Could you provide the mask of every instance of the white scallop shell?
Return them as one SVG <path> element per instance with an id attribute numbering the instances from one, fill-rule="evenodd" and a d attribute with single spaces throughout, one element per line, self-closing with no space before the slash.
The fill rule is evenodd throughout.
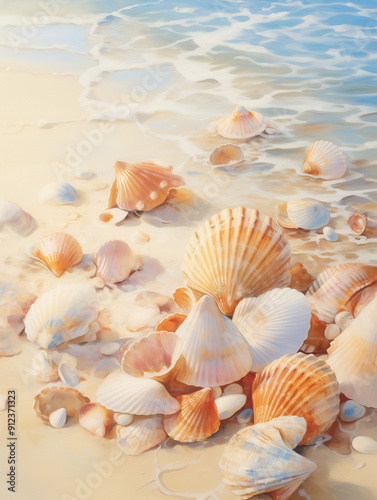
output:
<path id="1" fill-rule="evenodd" d="M 218 412 L 218 417 L 221 421 L 231 417 L 246 404 L 247 398 L 245 394 L 226 394 L 228 395 L 223 395 L 214 401 L 216 405 Z"/>
<path id="2" fill-rule="evenodd" d="M 52 183 L 45 186 L 39 191 L 38 195 L 38 199 L 40 203 L 50 204 L 54 205 L 67 204 L 73 203 L 77 198 L 77 193 L 74 187 L 68 183 L 64 182 L 55 182 L 57 183 Z"/>
<path id="3" fill-rule="evenodd" d="M 303 200 L 290 201 L 278 205 L 276 209 L 278 223 L 283 227 L 290 228 L 299 228 L 309 230 L 314 230 L 319 229 L 327 225 L 330 220 L 330 213 L 326 207 L 316 200 L 305 199 Z"/>
<path id="4" fill-rule="evenodd" d="M 223 137 L 233 139 L 247 139 L 261 134 L 266 129 L 266 124 L 262 115 L 256 112 L 251 112 L 242 106 L 238 106 L 231 114 L 218 120 L 216 127 L 218 133 Z"/>
<path id="5" fill-rule="evenodd" d="M 136 264 L 136 259 L 134 254 L 128 244 L 120 240 L 112 240 L 102 246 L 96 253 L 94 261 L 97 267 L 97 276 L 101 277 L 106 283 L 119 283 L 125 280 L 135 268 Z"/>
<path id="6" fill-rule="evenodd" d="M 57 428 L 63 427 L 65 425 L 67 418 L 67 413 L 65 408 L 60 408 L 52 412 L 49 416 L 49 421 L 52 427 Z"/>
<path id="7" fill-rule="evenodd" d="M 156 417 L 142 418 L 135 421 L 126 427 L 122 426 L 117 426 L 117 443 L 122 452 L 128 455 L 138 455 L 162 442 L 167 436 L 167 435 L 162 425 L 162 417 Z"/>
<path id="8" fill-rule="evenodd" d="M 0 198 L 0 230 L 4 227 L 9 226 L 16 232 L 22 236 L 26 236 L 32 232 L 35 227 L 35 221 L 33 217 L 29 214 L 23 210 L 16 204 Z"/>
<path id="9" fill-rule="evenodd" d="M 306 153 L 305 162 L 303 166 L 303 172 L 323 179 L 339 179 L 344 175 L 347 169 L 347 162 L 343 153 L 339 147 L 328 141 L 321 140 L 313 143 L 307 148 Z"/>

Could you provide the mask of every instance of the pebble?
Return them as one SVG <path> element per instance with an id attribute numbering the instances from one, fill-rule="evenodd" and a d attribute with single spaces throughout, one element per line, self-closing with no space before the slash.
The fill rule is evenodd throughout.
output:
<path id="1" fill-rule="evenodd" d="M 118 351 L 120 347 L 118 343 L 114 342 L 109 343 L 105 344 L 100 348 L 100 352 L 105 355 L 109 355 L 109 356 L 114 354 Z"/>
<path id="2" fill-rule="evenodd" d="M 327 226 L 323 228 L 323 234 L 325 238 L 327 241 L 336 242 L 338 238 L 336 232 L 331 227 Z"/>
<path id="3" fill-rule="evenodd" d="M 366 411 L 365 407 L 351 400 L 349 400 L 341 405 L 340 412 L 340 417 L 343 421 L 348 422 L 352 422 L 361 418 L 365 415 Z"/>
<path id="4" fill-rule="evenodd" d="M 367 454 L 377 454 L 377 441 L 372 438 L 365 436 L 358 436 L 353 439 L 352 443 L 352 447 L 357 451 L 360 453 Z"/>
<path id="5" fill-rule="evenodd" d="M 236 394 L 243 394 L 243 389 L 241 385 L 236 383 L 232 383 L 224 388 L 223 393 L 223 395 Z"/>
<path id="6" fill-rule="evenodd" d="M 329 340 L 334 340 L 341 332 L 341 331 L 340 327 L 335 324 L 328 324 L 324 332 L 325 337 Z"/>
<path id="7" fill-rule="evenodd" d="M 218 412 L 218 416 L 220 420 L 224 420 L 231 417 L 239 410 L 245 405 L 247 397 L 243 394 L 229 394 L 224 396 L 224 395 L 214 401 L 217 407 Z"/>
<path id="8" fill-rule="evenodd" d="M 150 241 L 150 237 L 147 233 L 140 231 L 135 231 L 131 233 L 130 238 L 132 242 L 136 244 L 139 243 L 145 243 L 149 241 Z"/>
<path id="9" fill-rule="evenodd" d="M 6 395 L 0 394 L 0 410 L 5 410 L 7 407 L 8 400 L 8 396 Z"/>
<path id="10" fill-rule="evenodd" d="M 335 324 L 343 331 L 350 326 L 354 319 L 354 316 L 350 313 L 346 311 L 342 311 L 335 316 Z"/>
<path id="11" fill-rule="evenodd" d="M 237 421 L 242 424 L 246 424 L 250 422 L 253 418 L 253 410 L 249 408 L 248 408 L 243 411 L 237 416 Z"/>
<path id="12" fill-rule="evenodd" d="M 51 426 L 55 428 L 59 428 L 64 426 L 66 422 L 67 418 L 67 413 L 65 408 L 59 408 L 59 409 L 55 411 L 50 414 L 49 419 Z"/>
<path id="13" fill-rule="evenodd" d="M 131 424 L 133 422 L 134 416 L 130 414 L 124 413 L 115 413 L 114 415 L 114 419 L 116 423 L 122 426 L 126 426 Z"/>

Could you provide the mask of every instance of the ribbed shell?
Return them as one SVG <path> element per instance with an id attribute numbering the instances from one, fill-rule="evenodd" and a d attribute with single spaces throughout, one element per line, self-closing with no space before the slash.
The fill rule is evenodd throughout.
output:
<path id="1" fill-rule="evenodd" d="M 267 422 L 272 419 L 281 416 L 297 416 L 304 417 L 307 423 L 307 431 L 300 444 L 309 444 L 328 429 L 336 418 L 339 412 L 339 386 L 334 373 L 324 361 L 312 355 L 305 355 L 301 353 L 293 355 L 286 355 L 279 359 L 274 361 L 258 373 L 253 384 L 252 394 L 255 423 Z"/>
<path id="2" fill-rule="evenodd" d="M 108 208 L 113 208 L 115 205 L 124 210 L 131 211 L 145 211 L 153 209 L 165 201 L 169 193 L 170 189 L 182 186 L 185 184 L 182 178 L 173 174 L 171 167 L 161 162 L 155 161 L 149 161 L 133 163 L 129 163 L 118 161 L 114 165 L 116 179 L 111 189 Z"/>
<path id="3" fill-rule="evenodd" d="M 319 229 L 327 225 L 330 219 L 330 214 L 327 208 L 318 201 L 307 199 L 302 200 L 292 201 L 284 203 L 278 205 L 276 209 L 277 221 L 282 227 L 295 229 L 299 228 L 309 230 L 314 230 Z"/>
<path id="4" fill-rule="evenodd" d="M 213 150 L 210 156 L 210 162 L 214 165 L 234 165 L 239 163 L 243 161 L 244 155 L 240 147 L 232 144 L 226 144 L 218 147 Z"/>
<path id="5" fill-rule="evenodd" d="M 52 348 L 62 343 L 85 335 L 88 331 L 90 326 L 97 318 L 99 311 L 97 296 L 93 287 L 89 285 L 60 285 L 37 299 L 28 312 L 25 319 L 25 330 L 28 340 L 37 344 L 43 348 Z"/>
<path id="6" fill-rule="evenodd" d="M 191 240 L 186 250 L 183 265 L 183 270 L 189 281 L 189 285 L 198 296 L 205 294 L 213 296 L 224 314 L 232 314 L 238 302 L 243 298 L 249 296 L 257 296 L 273 288 L 288 286 L 291 278 L 289 271 L 291 254 L 289 245 L 281 230 L 270 217 L 262 215 L 258 210 L 242 207 L 224 210 L 205 221 Z"/>
<path id="7" fill-rule="evenodd" d="M 18 206 L 14 203 L 0 198 L 0 231 L 5 226 L 9 226 L 17 233 L 22 236 L 26 236 L 34 230 L 35 226 L 35 221 L 33 217 Z"/>
<path id="8" fill-rule="evenodd" d="M 183 288 L 178 288 L 174 291 L 173 296 L 173 300 L 175 304 L 179 306 L 187 316 L 196 303 L 196 299 L 191 289 L 186 287 L 181 287 Z"/>
<path id="9" fill-rule="evenodd" d="M 298 291 L 288 288 L 270 290 L 262 295 L 255 298 L 244 298 L 237 306 L 232 321 L 248 342 L 252 356 L 252 368 L 254 372 L 259 371 L 270 362 L 286 354 L 292 354 L 298 351 L 306 337 L 310 326 L 311 308 L 307 298 Z"/>
<path id="10" fill-rule="evenodd" d="M 42 238 L 37 244 L 32 247 L 31 256 L 42 263 L 58 278 L 62 276 L 66 270 L 80 262 L 83 255 L 81 247 L 77 240 L 69 234 L 61 232 L 57 232 Z"/>
<path id="11" fill-rule="evenodd" d="M 327 362 L 335 373 L 340 385 L 341 392 L 351 399 L 364 406 L 377 408 L 377 296 L 361 312 L 348 328 L 337 337 L 332 343 L 328 351 L 329 355 Z"/>
<path id="12" fill-rule="evenodd" d="M 152 379 L 148 379 L 140 377 L 134 377 L 125 373 L 121 370 L 117 370 L 109 375 L 100 386 L 97 392 L 97 398 L 100 403 L 107 408 L 117 412 L 139 415 L 171 414 L 179 411 L 180 405 L 177 400 L 170 396 L 162 384 Z"/>
<path id="13" fill-rule="evenodd" d="M 101 277 L 106 283 L 118 283 L 124 281 L 130 274 L 135 267 L 136 261 L 135 256 L 128 244 L 120 240 L 112 240 L 102 246 L 96 253 L 94 261 L 97 267 L 97 276 Z"/>
<path id="14" fill-rule="evenodd" d="M 142 418 L 137 420 L 126 426 L 117 426 L 117 442 L 118 446 L 122 452 L 128 455 L 138 455 L 151 448 L 157 445 L 165 439 L 167 435 L 162 426 L 162 417 L 156 417 Z"/>
<path id="15" fill-rule="evenodd" d="M 80 410 L 79 417 L 79 421 L 80 425 L 91 432 L 95 435 L 99 437 L 104 437 L 108 432 L 114 424 L 114 415 L 113 411 L 108 409 L 101 405 L 97 403 L 89 403 L 82 406 Z"/>
<path id="16" fill-rule="evenodd" d="M 215 433 L 220 428 L 220 422 L 213 394 L 211 389 L 207 387 L 199 391 L 186 395 L 178 396 L 177 399 L 181 405 L 181 409 L 179 413 L 163 418 L 163 426 L 168 435 L 174 439 L 181 442 L 188 442 L 203 441 Z"/>
<path id="17" fill-rule="evenodd" d="M 176 333 L 181 338 L 180 351 L 182 360 L 175 376 L 177 380 L 186 384 L 201 387 L 212 387 L 229 384 L 239 379 L 248 373 L 251 368 L 251 356 L 246 341 L 229 319 L 221 314 L 214 299 L 209 296 L 203 296 L 198 302 Z"/>
<path id="18" fill-rule="evenodd" d="M 89 398 L 85 397 L 81 392 L 76 389 L 70 387 L 55 385 L 48 385 L 40 390 L 36 395 L 34 399 L 34 409 L 38 417 L 47 422 L 49 422 L 49 415 L 60 408 L 65 408 L 67 412 L 67 416 L 72 416 L 78 412 L 84 404 L 89 403 Z"/>
<path id="19" fill-rule="evenodd" d="M 234 435 L 224 449 L 219 464 L 223 476 L 223 480 L 238 497 L 245 500 L 266 493 L 276 500 L 286 500 L 317 467 L 313 462 L 298 454 L 285 444 L 278 429 L 273 427 L 272 423 L 262 424 L 245 427 Z"/>
<path id="20" fill-rule="evenodd" d="M 236 139 L 247 139 L 259 135 L 265 130 L 266 126 L 263 116 L 256 112 L 251 112 L 239 105 L 231 114 L 218 120 L 216 128 L 218 134 L 225 138 Z"/>
<path id="21" fill-rule="evenodd" d="M 313 143 L 307 148 L 305 160 L 303 167 L 303 172 L 323 179 L 339 179 L 344 175 L 347 169 L 347 164 L 346 159 L 341 149 L 334 144 L 328 141 L 321 140 Z"/>
<path id="22" fill-rule="evenodd" d="M 307 292 L 307 296 L 312 306 L 314 314 L 322 321 L 333 324 L 336 314 L 343 308 L 356 292 L 376 281 L 377 281 L 377 267 L 356 263 L 347 263 L 329 267 L 319 275 Z"/>
<path id="23" fill-rule="evenodd" d="M 156 331 L 177 332 L 176 331 L 181 325 L 186 318 L 186 314 L 176 313 L 172 313 L 174 314 L 169 315 L 159 322 L 155 329 L 156 329 Z"/>

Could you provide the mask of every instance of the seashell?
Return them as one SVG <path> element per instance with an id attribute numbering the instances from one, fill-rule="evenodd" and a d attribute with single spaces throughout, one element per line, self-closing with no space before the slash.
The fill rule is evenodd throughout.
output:
<path id="1" fill-rule="evenodd" d="M 350 215 L 350 216 L 348 220 L 348 224 L 352 231 L 358 235 L 360 235 L 364 234 L 367 228 L 368 224 L 368 219 L 367 214 L 356 211 Z"/>
<path id="2" fill-rule="evenodd" d="M 253 410 L 250 408 L 248 408 L 244 410 L 237 416 L 237 421 L 241 424 L 248 424 L 253 418 Z"/>
<path id="3" fill-rule="evenodd" d="M 355 319 L 348 328 L 341 333 L 332 343 L 328 351 L 329 356 L 327 362 L 335 373 L 340 385 L 340 390 L 344 395 L 358 403 L 368 407 L 373 407 L 377 408 L 377 393 L 376 389 L 377 379 L 377 296 L 373 301 L 368 304 Z"/>
<path id="4" fill-rule="evenodd" d="M 201 387 L 210 387 L 226 385 L 243 377 L 251 368 L 251 357 L 246 341 L 229 319 L 221 314 L 213 298 L 209 296 L 203 296 L 194 307 L 176 333 L 181 339 L 179 351 L 183 358 L 175 375 L 177 380 L 186 384 Z"/>
<path id="5" fill-rule="evenodd" d="M 365 407 L 351 400 L 348 400 L 341 404 L 340 409 L 340 413 L 339 417 L 345 422 L 352 422 L 361 418 L 365 415 L 366 411 Z"/>
<path id="6" fill-rule="evenodd" d="M 44 294 L 34 302 L 25 318 L 25 330 L 28 340 L 37 344 L 43 348 L 52 348 L 62 343 L 85 335 L 88 331 L 91 323 L 95 321 L 98 315 L 99 309 L 97 297 L 95 290 L 89 285 L 61 285 Z"/>
<path id="7" fill-rule="evenodd" d="M 341 311 L 340 313 L 336 314 L 335 319 L 335 324 L 340 328 L 341 332 L 350 326 L 354 319 L 353 315 L 350 313 L 346 311 Z"/>
<path id="8" fill-rule="evenodd" d="M 350 319 L 350 321 L 360 314 L 360 313 L 364 308 L 367 305 L 377 296 L 377 282 L 375 282 L 363 288 L 354 294 L 345 306 L 347 310 L 351 312 L 353 316 Z"/>
<path id="9" fill-rule="evenodd" d="M 237 383 L 233 383 L 233 384 L 228 385 L 224 388 L 223 393 L 223 395 L 236 394 L 243 394 L 243 386 Z"/>
<path id="10" fill-rule="evenodd" d="M 289 285 L 291 277 L 289 272 L 291 253 L 289 245 L 282 232 L 269 216 L 264 216 L 256 210 L 242 207 L 224 210 L 205 221 L 191 240 L 186 251 L 182 268 L 189 281 L 189 286 L 199 298 L 203 294 L 212 295 L 216 300 L 221 311 L 225 314 L 232 314 L 238 302 L 243 298 L 249 296 L 257 296 L 273 288 L 283 287 Z"/>
<path id="11" fill-rule="evenodd" d="M 176 331 L 181 325 L 186 318 L 186 314 L 176 313 L 175 313 L 166 317 L 161 321 L 158 324 L 155 329 L 157 331 L 176 332 Z"/>
<path id="12" fill-rule="evenodd" d="M 247 398 L 245 394 L 223 394 L 222 396 L 215 400 L 216 407 L 218 412 L 218 419 L 223 420 L 230 418 L 246 404 L 246 400 Z"/>
<path id="13" fill-rule="evenodd" d="M 55 205 L 68 204 L 73 203 L 77 198 L 77 193 L 74 187 L 68 183 L 64 182 L 55 182 L 57 183 L 52 183 L 45 186 L 39 191 L 38 195 L 38 199 L 40 203 Z"/>
<path id="14" fill-rule="evenodd" d="M 131 211 L 148 211 L 162 204 L 166 199 L 169 193 L 170 189 L 182 186 L 185 184 L 182 178 L 173 174 L 171 167 L 159 161 L 150 161 L 131 163 L 117 161 L 114 165 L 116 179 L 113 184 L 110 193 L 108 208 L 118 207 L 121 209 Z"/>
<path id="15" fill-rule="evenodd" d="M 172 305 L 172 299 L 169 297 L 160 293 L 151 291 L 146 291 L 138 294 L 135 299 L 135 304 L 141 307 L 157 306 L 162 311 L 170 312 L 170 309 Z"/>
<path id="16" fill-rule="evenodd" d="M 341 330 L 338 325 L 334 324 L 330 324 L 326 326 L 326 328 L 324 332 L 325 337 L 329 340 L 331 341 L 335 339 L 341 332 Z"/>
<path id="17" fill-rule="evenodd" d="M 211 387 L 212 392 L 215 400 L 219 398 L 222 394 L 222 390 L 221 387 L 217 386 L 213 387 Z"/>
<path id="18" fill-rule="evenodd" d="M 155 304 L 151 304 L 146 307 L 140 307 L 138 306 L 134 307 L 129 316 L 127 317 L 126 324 L 127 329 L 133 332 L 139 332 L 149 328 L 153 328 L 159 321 L 161 315 L 159 307 Z"/>
<path id="19" fill-rule="evenodd" d="M 162 418 L 158 416 L 156 417 L 143 418 L 135 421 L 126 427 L 122 426 L 117 426 L 117 443 L 122 452 L 128 455 L 138 455 L 162 442 L 167 436 L 167 435 L 162 426 Z"/>
<path id="20" fill-rule="evenodd" d="M 214 165 L 234 165 L 240 163 L 244 160 L 244 153 L 240 147 L 232 144 L 226 144 L 215 148 L 212 152 L 210 156 L 210 162 Z"/>
<path id="21" fill-rule="evenodd" d="M 276 209 L 277 221 L 283 228 L 313 230 L 319 229 L 327 225 L 330 220 L 330 213 L 326 207 L 316 200 L 304 199 L 305 200 L 290 201 L 278 205 Z"/>
<path id="22" fill-rule="evenodd" d="M 304 417 L 307 423 L 307 431 L 300 444 L 309 444 L 328 429 L 336 418 L 339 412 L 339 385 L 334 373 L 325 362 L 313 355 L 305 355 L 301 353 L 286 355 L 266 366 L 262 371 L 258 373 L 253 384 L 252 394 L 255 423 L 267 422 L 272 419 L 281 416 L 294 416 Z"/>
<path id="23" fill-rule="evenodd" d="M 266 129 L 266 124 L 262 115 L 256 112 L 251 112 L 239 105 L 231 114 L 218 120 L 216 127 L 217 133 L 223 137 L 231 139 L 247 139 L 261 134 Z"/>
<path id="24" fill-rule="evenodd" d="M 357 451 L 360 453 L 367 454 L 377 454 L 377 441 L 370 437 L 364 436 L 356 436 L 352 441 L 352 447 Z"/>
<path id="25" fill-rule="evenodd" d="M 253 362 L 252 367 L 254 372 L 259 371 L 269 363 L 285 354 L 292 354 L 298 351 L 306 337 L 310 326 L 311 308 L 307 298 L 298 291 L 288 288 L 277 288 L 255 298 L 244 298 L 237 306 L 232 321 L 243 335 L 249 344 Z"/>
<path id="26" fill-rule="evenodd" d="M 82 406 L 79 413 L 79 421 L 80 425 L 91 432 L 95 435 L 99 437 L 104 437 L 114 425 L 114 420 L 113 418 L 114 412 L 97 403 L 89 403 Z"/>
<path id="27" fill-rule="evenodd" d="M 114 415 L 114 419 L 117 424 L 122 426 L 126 426 L 130 425 L 133 421 L 134 420 L 134 416 L 130 414 L 124 413 L 115 413 Z"/>
<path id="28" fill-rule="evenodd" d="M 33 375 L 37 380 L 45 382 L 51 382 L 56 380 L 59 378 L 58 367 L 51 358 L 47 351 L 43 350 L 39 350 L 32 360 L 32 365 L 31 370 Z"/>
<path id="29" fill-rule="evenodd" d="M 181 406 L 181 410 L 176 414 L 163 418 L 163 425 L 164 429 L 168 435 L 177 441 L 184 442 L 190 442 L 203 441 L 215 433 L 220 428 L 220 422 L 217 411 L 216 404 L 211 389 L 207 387 L 194 393 L 178 396 L 177 399 Z"/>
<path id="30" fill-rule="evenodd" d="M 171 414 L 179 411 L 180 405 L 177 400 L 170 396 L 162 384 L 152 379 L 148 379 L 141 377 L 134 377 L 127 374 L 120 370 L 117 370 L 110 374 L 99 387 L 97 394 L 98 401 L 107 408 L 117 412 L 138 415 Z"/>
<path id="31" fill-rule="evenodd" d="M 135 231 L 131 233 L 130 238 L 133 243 L 138 244 L 145 243 L 150 241 L 150 237 L 147 233 L 140 231 Z"/>
<path id="32" fill-rule="evenodd" d="M 30 256 L 43 264 L 58 278 L 62 276 L 66 270 L 80 262 L 83 255 L 81 247 L 77 240 L 69 234 L 61 232 L 57 232 L 43 238 L 35 245 L 33 245 L 29 253 Z"/>
<path id="33" fill-rule="evenodd" d="M 135 269 L 136 261 L 134 254 L 128 244 L 120 240 L 112 240 L 102 246 L 97 252 L 95 256 L 94 261 L 97 267 L 97 275 L 107 283 L 119 283 L 125 280 L 131 273 Z"/>
<path id="34" fill-rule="evenodd" d="M 257 495 L 258 498 L 265 493 L 274 499 L 284 500 L 290 497 L 303 481 L 317 468 L 316 464 L 295 452 L 284 441 L 278 428 L 273 427 L 273 421 L 268 423 L 245 427 L 235 434 L 224 448 L 219 464 L 223 476 L 223 480 L 238 497 L 246 500 Z"/>
<path id="35" fill-rule="evenodd" d="M 307 148 L 306 153 L 305 161 L 302 169 L 304 173 L 324 179 L 338 179 L 344 176 L 347 169 L 347 161 L 341 149 L 334 144 L 328 141 L 321 140 L 313 143 Z"/>
<path id="36" fill-rule="evenodd" d="M 62 382 L 67 385 L 71 387 L 74 387 L 78 385 L 80 381 L 80 377 L 78 373 L 74 367 L 64 362 L 59 364 L 58 369 L 59 376 Z"/>
<path id="37" fill-rule="evenodd" d="M 323 234 L 326 240 L 332 242 L 336 242 L 338 239 L 337 235 L 335 231 L 335 230 L 328 226 L 325 226 L 323 229 Z"/>
<path id="38" fill-rule="evenodd" d="M 8 408 L 8 395 L 6 395 L 0 394 L 0 410 L 2 411 Z"/>
<path id="39" fill-rule="evenodd" d="M 300 263 L 296 263 L 290 268 L 291 280 L 289 287 L 297 290 L 301 292 L 305 293 L 313 282 L 314 278 L 310 275 L 304 266 Z"/>
<path id="40" fill-rule="evenodd" d="M 107 356 L 110 356 L 114 354 L 119 351 L 120 347 L 120 346 L 118 343 L 114 342 L 110 342 L 105 344 L 100 347 L 100 353 Z"/>
<path id="41" fill-rule="evenodd" d="M 20 236 L 26 236 L 34 230 L 35 226 L 35 221 L 33 217 L 22 209 L 17 205 L 4 199 L 0 198 L 0 230 L 7 226 L 11 227 L 13 231 L 17 232 Z"/>
<path id="42" fill-rule="evenodd" d="M 52 412 L 49 416 L 49 423 L 50 423 L 52 427 L 57 428 L 63 427 L 65 425 L 67 418 L 67 412 L 65 408 L 60 408 Z"/>
<path id="43" fill-rule="evenodd" d="M 103 211 L 98 217 L 99 221 L 105 224 L 112 225 L 116 225 L 122 222 L 128 216 L 128 212 L 120 209 L 118 208 L 111 208 Z"/>
<path id="44" fill-rule="evenodd" d="M 55 385 L 48 385 L 40 390 L 36 395 L 34 399 L 34 410 L 39 418 L 49 423 L 49 416 L 55 411 L 61 408 L 65 408 L 67 416 L 73 416 L 79 411 L 84 404 L 89 402 L 89 399 L 76 389 L 68 387 Z"/>
<path id="45" fill-rule="evenodd" d="M 174 291 L 173 296 L 173 300 L 175 304 L 179 306 L 187 316 L 196 303 L 197 301 L 191 289 L 186 287 L 181 287 L 183 288 L 178 288 Z"/>
<path id="46" fill-rule="evenodd" d="M 276 428 L 278 430 L 283 441 L 285 445 L 292 449 L 296 448 L 303 438 L 307 430 L 307 425 L 306 421 L 303 417 L 291 416 L 284 416 L 282 417 L 275 418 L 268 422 L 268 427 L 266 427 L 264 433 L 272 437 L 276 435 L 275 430 Z"/>
<path id="47" fill-rule="evenodd" d="M 172 373 L 172 371 L 176 368 L 180 358 L 179 349 L 180 338 L 175 334 L 167 331 L 160 331 L 150 333 L 129 345 L 120 362 L 122 370 L 127 373 L 135 377 L 140 377 L 153 378 L 160 381 L 166 381 Z"/>

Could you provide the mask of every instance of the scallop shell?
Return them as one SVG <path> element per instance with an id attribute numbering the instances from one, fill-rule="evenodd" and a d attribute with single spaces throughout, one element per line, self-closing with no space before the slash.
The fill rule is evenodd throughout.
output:
<path id="1" fill-rule="evenodd" d="M 104 224 L 111 225 L 116 225 L 123 221 L 127 216 L 128 212 L 120 209 L 118 208 L 110 208 L 112 209 L 107 209 L 102 212 L 98 217 L 99 221 Z"/>
<path id="2" fill-rule="evenodd" d="M 251 112 L 239 105 L 231 114 L 218 120 L 216 127 L 217 133 L 223 137 L 231 139 L 246 139 L 251 138 L 260 134 L 265 130 L 266 124 L 262 115 L 256 112 Z"/>
<path id="3" fill-rule="evenodd" d="M 341 149 L 334 144 L 328 141 L 321 140 L 313 143 L 307 148 L 306 153 L 305 161 L 302 169 L 304 173 L 309 174 L 324 179 L 338 179 L 344 176 L 347 169 L 347 161 Z"/>
<path id="4" fill-rule="evenodd" d="M 35 227 L 35 221 L 33 217 L 29 214 L 23 210 L 16 204 L 0 198 L 0 230 L 4 227 L 9 226 L 17 233 L 22 236 L 26 236 L 32 232 Z"/>
<path id="5" fill-rule="evenodd" d="M 189 281 L 189 286 L 199 297 L 204 294 L 212 295 L 216 300 L 223 314 L 231 314 L 240 300 L 245 297 L 259 295 L 273 288 L 283 287 L 289 285 L 291 277 L 289 272 L 291 253 L 289 245 L 281 230 L 270 217 L 263 215 L 256 210 L 242 207 L 224 210 L 204 222 L 190 242 L 185 255 L 182 268 Z"/>
<path id="6" fill-rule="evenodd" d="M 377 296 L 373 301 L 368 304 L 346 330 L 343 331 L 332 343 L 328 351 L 329 356 L 327 361 L 329 365 L 335 373 L 340 385 L 341 392 L 354 401 L 365 406 L 377 408 Z"/>
<path id="7" fill-rule="evenodd" d="M 140 377 L 153 378 L 160 381 L 166 381 L 177 366 L 180 356 L 178 351 L 180 339 L 176 334 L 166 331 L 159 331 L 157 332 L 152 332 L 130 344 L 124 353 L 120 363 L 123 371 L 135 377 Z"/>
<path id="8" fill-rule="evenodd" d="M 186 395 L 178 396 L 177 399 L 181 406 L 179 413 L 163 418 L 163 425 L 164 429 L 168 435 L 177 441 L 184 442 L 190 442 L 203 441 L 215 433 L 220 428 L 220 422 L 213 394 L 211 389 L 208 387 L 199 391 Z"/>
<path id="9" fill-rule="evenodd" d="M 53 428 L 60 428 L 64 426 L 66 422 L 67 418 L 67 412 L 65 408 L 59 408 L 50 414 L 49 418 L 49 422 Z"/>
<path id="10" fill-rule="evenodd" d="M 159 322 L 155 329 L 158 331 L 176 332 L 176 331 L 181 325 L 186 318 L 186 314 L 176 313 L 169 315 Z"/>
<path id="11" fill-rule="evenodd" d="M 64 182 L 55 182 L 57 183 L 52 183 L 45 186 L 39 191 L 38 195 L 38 199 L 40 203 L 50 204 L 52 205 L 69 204 L 74 202 L 77 198 L 77 193 L 74 187 L 68 183 Z"/>
<path id="12" fill-rule="evenodd" d="M 103 437 L 107 434 L 114 424 L 114 412 L 97 403 L 89 403 L 82 406 L 80 410 L 79 417 L 79 421 L 80 425 L 91 432 L 95 435 L 99 437 Z"/>
<path id="13" fill-rule="evenodd" d="M 142 418 L 135 421 L 126 427 L 118 426 L 117 429 L 117 443 L 122 452 L 128 455 L 138 455 L 162 442 L 167 436 L 167 435 L 162 426 L 162 417 L 156 417 Z"/>
<path id="14" fill-rule="evenodd" d="M 171 414 L 179 411 L 180 405 L 177 400 L 170 396 L 162 384 L 152 379 L 148 379 L 141 377 L 134 377 L 120 370 L 117 370 L 110 374 L 99 387 L 97 394 L 98 401 L 107 408 L 117 412 L 139 415 Z"/>
<path id="15" fill-rule="evenodd" d="M 290 497 L 303 481 L 317 468 L 315 464 L 292 450 L 290 446 L 286 445 L 278 428 L 273 427 L 273 421 L 268 423 L 245 427 L 234 435 L 224 449 L 219 463 L 223 476 L 223 480 L 238 497 L 245 500 L 266 493 L 274 499 L 284 500 Z"/>
<path id="16" fill-rule="evenodd" d="M 231 144 L 226 144 L 215 148 L 212 152 L 210 156 L 210 162 L 214 165 L 234 165 L 240 163 L 244 160 L 244 155 L 242 149 L 238 146 Z"/>
<path id="17" fill-rule="evenodd" d="M 47 422 L 49 422 L 49 418 L 52 413 L 61 408 L 65 408 L 68 416 L 73 416 L 79 411 L 84 404 L 89 402 L 89 399 L 76 389 L 68 387 L 56 385 L 48 385 L 40 390 L 36 395 L 34 399 L 34 409 L 38 417 Z"/>
<path id="18" fill-rule="evenodd" d="M 291 201 L 279 204 L 276 209 L 277 221 L 283 228 L 313 230 L 319 229 L 327 225 L 330 220 L 330 213 L 326 207 L 316 200 L 305 199 L 303 200 Z"/>
<path id="19" fill-rule="evenodd" d="M 355 211 L 355 212 L 351 214 L 348 220 L 348 224 L 352 231 L 358 235 L 360 235 L 364 234 L 367 228 L 368 224 L 368 219 L 367 214 L 362 213 L 357 211 Z"/>
<path id="20" fill-rule="evenodd" d="M 203 296 L 197 303 L 176 333 L 182 339 L 179 351 L 183 358 L 175 375 L 177 380 L 186 384 L 201 387 L 211 387 L 229 384 L 243 377 L 251 368 L 251 357 L 246 341 L 229 319 L 221 314 L 214 299 L 209 296 Z"/>
<path id="21" fill-rule="evenodd" d="M 174 291 L 173 296 L 173 302 L 177 305 L 182 309 L 183 313 L 187 315 L 195 305 L 197 301 L 191 289 L 186 287 L 181 287 L 183 288 L 178 288 Z"/>
<path id="22" fill-rule="evenodd" d="M 42 238 L 37 244 L 32 247 L 30 254 L 33 258 L 37 260 L 43 264 L 58 278 L 62 276 L 66 270 L 80 262 L 83 255 L 81 247 L 77 240 L 69 234 L 61 232 L 57 232 Z"/>
<path id="23" fill-rule="evenodd" d="M 109 208 L 118 207 L 124 210 L 133 211 L 145 211 L 153 209 L 165 201 L 169 193 L 170 189 L 182 186 L 185 184 L 182 178 L 172 173 L 172 167 L 158 161 L 149 161 L 134 163 L 129 163 L 118 161 L 114 164 L 116 179 L 111 189 L 109 200 Z"/>
<path id="24" fill-rule="evenodd" d="M 97 276 L 101 277 L 106 283 L 118 283 L 127 279 L 137 264 L 135 256 L 128 244 L 120 240 L 112 240 L 102 246 L 97 252 L 95 256 L 94 261 L 97 267 Z"/>
<path id="25" fill-rule="evenodd" d="M 85 335 L 88 331 L 91 323 L 95 321 L 98 315 L 99 309 L 97 297 L 95 290 L 89 285 L 61 285 L 46 293 L 36 300 L 27 314 L 25 320 L 25 330 L 28 340 L 37 344 L 43 348 L 52 348 L 62 343 Z"/>
<path id="26" fill-rule="evenodd" d="M 252 392 L 255 423 L 267 422 L 275 417 L 292 415 L 304 417 L 307 423 L 307 431 L 300 444 L 309 444 L 328 429 L 336 418 L 339 412 L 339 386 L 334 373 L 324 361 L 312 355 L 305 355 L 301 353 L 293 355 L 286 355 L 279 359 L 274 361 L 258 373 L 253 384 Z"/>
<path id="27" fill-rule="evenodd" d="M 43 350 L 39 350 L 32 360 L 32 365 L 31 370 L 33 375 L 37 380 L 45 382 L 51 382 L 57 380 L 59 377 L 57 364 L 53 361 L 47 351 Z"/>
<path id="28" fill-rule="evenodd" d="M 292 354 L 298 351 L 306 337 L 310 326 L 311 308 L 307 298 L 298 291 L 288 288 L 282 288 L 269 291 L 255 298 L 244 298 L 237 306 L 232 321 L 248 342 L 252 356 L 252 368 L 255 373 L 272 361 L 286 354 Z"/>

